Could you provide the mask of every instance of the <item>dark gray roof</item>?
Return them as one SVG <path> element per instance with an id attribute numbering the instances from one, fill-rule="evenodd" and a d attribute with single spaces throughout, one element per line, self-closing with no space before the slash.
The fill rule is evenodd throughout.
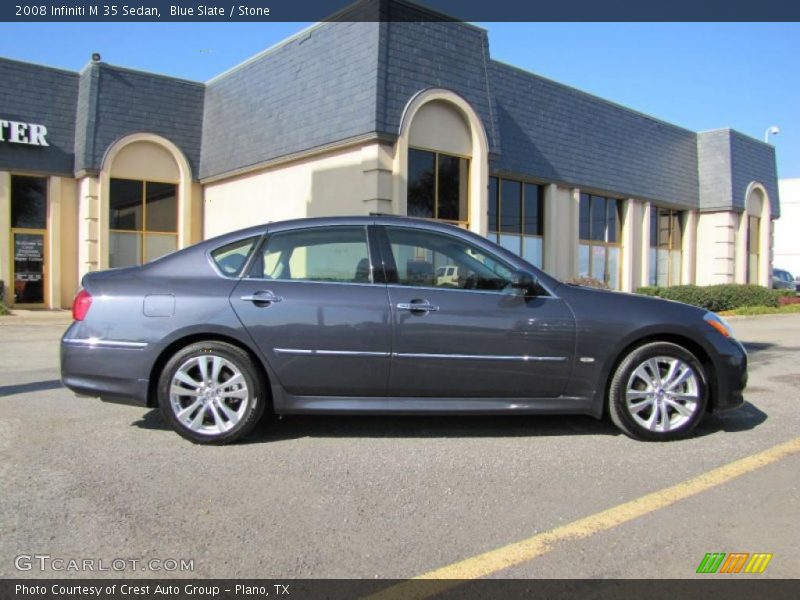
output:
<path id="1" fill-rule="evenodd" d="M 620 195 L 655 200 L 680 206 L 696 206 L 698 197 L 696 137 L 694 133 L 536 75 L 493 61 L 490 67 L 492 90 L 497 108 L 501 143 L 500 154 L 492 166 L 496 171 L 525 175 L 602 191 L 610 191 Z"/>
<path id="2" fill-rule="evenodd" d="M 69 175 L 73 172 L 74 162 L 75 109 L 78 90 L 78 73 L 0 58 L 0 80 L 3 84 L 0 88 L 0 118 L 44 125 L 48 128 L 47 140 L 49 147 L 26 146 L 8 143 L 0 143 L 0 169 L 16 171 L 30 171 Z"/>
<path id="3" fill-rule="evenodd" d="M 720 129 L 698 133 L 698 148 L 699 156 L 698 167 L 700 186 L 700 208 L 707 211 L 736 209 L 741 211 L 745 210 L 746 195 L 747 189 L 752 182 L 762 183 L 769 194 L 771 212 L 774 217 L 780 217 L 780 210 L 774 147 L 730 129 Z"/>
<path id="4" fill-rule="evenodd" d="M 203 152 L 200 173 L 202 179 L 255 165 L 277 158 L 376 131 L 376 89 L 378 62 L 379 22 L 332 22 L 317 25 L 208 82 L 203 123 Z"/>
<path id="5" fill-rule="evenodd" d="M 75 171 L 100 169 L 103 156 L 108 147 L 120 138 L 132 133 L 145 132 L 157 134 L 175 143 L 185 154 L 192 169 L 193 176 L 197 179 L 201 150 L 201 134 L 205 86 L 199 83 L 97 63 L 90 63 L 80 75 L 81 88 L 78 98 Z"/>

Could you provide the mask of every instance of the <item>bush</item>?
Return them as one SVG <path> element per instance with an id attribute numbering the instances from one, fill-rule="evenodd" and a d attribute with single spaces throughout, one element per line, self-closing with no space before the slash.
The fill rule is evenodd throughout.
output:
<path id="1" fill-rule="evenodd" d="M 800 296 L 792 295 L 791 296 L 787 295 L 780 295 L 778 299 L 779 301 L 779 305 L 781 306 L 797 304 L 800 304 Z"/>
<path id="2" fill-rule="evenodd" d="M 638 288 L 637 293 L 643 294 L 681 302 L 697 306 L 715 312 L 733 310 L 742 307 L 762 306 L 775 307 L 779 306 L 779 294 L 764 287 L 748 284 L 722 284 L 711 286 L 704 286 L 686 285 L 667 287 L 650 287 Z"/>
<path id="3" fill-rule="evenodd" d="M 600 280 L 594 278 L 588 277 L 575 277 L 577 278 L 572 278 L 566 281 L 566 283 L 570 284 L 599 289 L 610 289 L 608 285 L 604 282 Z"/>
<path id="4" fill-rule="evenodd" d="M 10 311 L 2 301 L 0 301 L 0 316 L 10 315 L 11 313 Z"/>

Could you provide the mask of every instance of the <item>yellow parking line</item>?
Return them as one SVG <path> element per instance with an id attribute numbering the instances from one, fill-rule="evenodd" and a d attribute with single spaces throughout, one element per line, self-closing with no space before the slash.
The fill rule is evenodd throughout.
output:
<path id="1" fill-rule="evenodd" d="M 800 436 L 787 442 L 722 466 L 680 483 L 649 494 L 551 530 L 419 575 L 416 579 L 444 580 L 422 586 L 413 580 L 392 586 L 370 597 L 383 599 L 394 598 L 427 598 L 458 585 L 460 580 L 485 577 L 548 553 L 560 542 L 585 538 L 597 533 L 608 530 L 720 485 L 775 462 L 800 451 Z"/>

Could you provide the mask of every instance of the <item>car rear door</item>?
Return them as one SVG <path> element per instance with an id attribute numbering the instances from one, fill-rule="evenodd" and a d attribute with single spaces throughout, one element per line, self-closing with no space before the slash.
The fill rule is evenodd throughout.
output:
<path id="1" fill-rule="evenodd" d="M 233 308 L 274 371 L 281 385 L 290 394 L 320 396 L 383 396 L 386 392 L 389 374 L 391 333 L 389 306 L 386 285 L 375 281 L 366 226 L 355 224 L 306 227 L 270 232 L 257 250 L 248 272 L 235 287 L 230 298 Z"/>
<path id="2" fill-rule="evenodd" d="M 512 271 L 498 258 L 456 236 L 413 228 L 386 226 L 380 230 L 382 254 L 390 256 L 393 263 L 388 289 L 394 319 L 392 365 L 389 387 L 390 396 L 467 397 L 558 397 L 563 391 L 571 369 L 575 340 L 575 324 L 571 311 L 561 299 L 549 294 L 526 299 L 508 287 Z M 423 277 L 446 264 L 456 265 L 459 276 L 438 286 L 435 277 Z M 420 268 L 420 263 L 430 263 L 430 269 Z"/>

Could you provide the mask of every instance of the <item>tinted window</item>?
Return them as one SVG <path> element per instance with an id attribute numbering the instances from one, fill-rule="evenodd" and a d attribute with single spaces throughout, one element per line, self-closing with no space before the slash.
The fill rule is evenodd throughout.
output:
<path id="1" fill-rule="evenodd" d="M 18 228 L 46 229 L 47 195 L 47 182 L 45 178 L 12 175 L 11 180 L 11 227 Z"/>
<path id="2" fill-rule="evenodd" d="M 234 277 L 239 275 L 257 239 L 253 237 L 231 243 L 215 250 L 211 254 L 212 258 L 221 272 L 228 276 Z"/>
<path id="3" fill-rule="evenodd" d="M 502 179 L 501 184 L 501 232 L 521 233 L 522 216 L 521 212 L 522 206 L 521 198 L 522 190 L 522 184 L 518 181 Z"/>
<path id="4" fill-rule="evenodd" d="M 499 206 L 498 197 L 498 179 L 495 177 L 490 177 L 489 180 L 488 209 L 488 231 L 491 232 L 497 231 L 498 223 L 498 210 Z"/>
<path id="5" fill-rule="evenodd" d="M 543 235 L 543 202 L 544 204 L 543 192 L 544 188 L 538 185 L 526 183 L 524 191 L 524 220 L 523 233 L 527 235 Z"/>
<path id="6" fill-rule="evenodd" d="M 285 280 L 349 283 L 370 283 L 372 280 L 365 227 L 324 227 L 272 234 L 262 247 L 250 273 L 249 277 Z"/>
<path id="7" fill-rule="evenodd" d="M 431 152 L 410 148 L 409 153 L 407 212 L 408 216 L 431 218 L 435 217 L 435 165 L 436 155 Z"/>
<path id="8" fill-rule="evenodd" d="M 454 237 L 434 232 L 388 227 L 387 232 L 397 270 L 399 284 L 410 286 L 489 290 L 503 290 L 509 285 L 512 270 L 500 260 L 473 246 Z"/>

